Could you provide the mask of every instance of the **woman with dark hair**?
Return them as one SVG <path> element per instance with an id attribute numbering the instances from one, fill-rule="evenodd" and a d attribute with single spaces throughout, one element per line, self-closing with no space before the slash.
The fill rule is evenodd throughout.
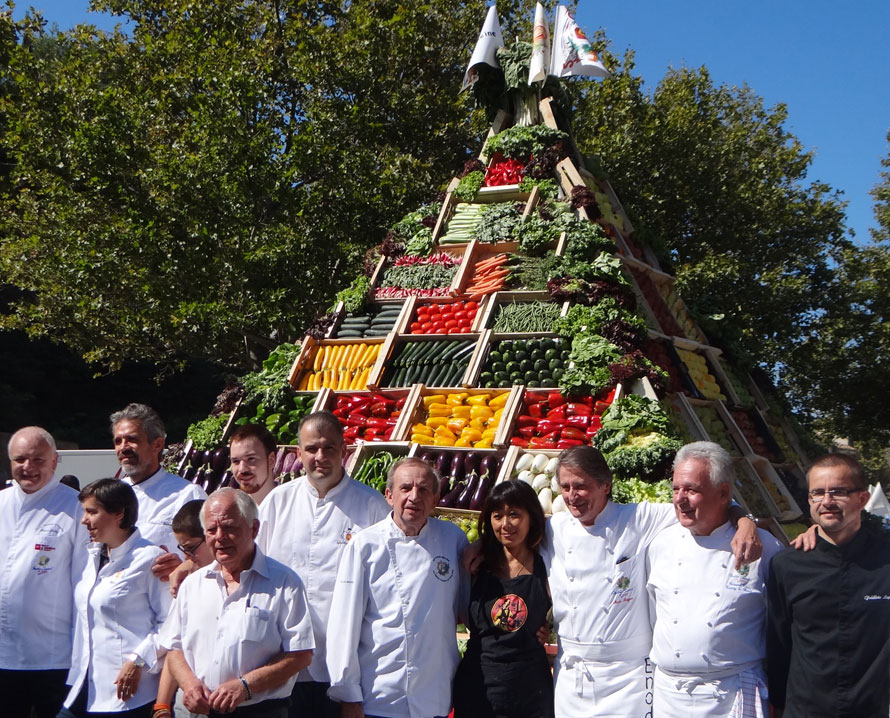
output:
<path id="1" fill-rule="evenodd" d="M 513 480 L 496 485 L 485 502 L 479 520 L 483 565 L 475 577 L 471 590 L 468 624 L 470 636 L 466 652 L 457 670 L 454 686 L 454 718 L 553 718 L 553 683 L 545 651 L 535 633 L 545 622 L 550 603 L 545 566 L 537 550 L 544 537 L 545 518 L 535 491 L 523 481 Z"/>
<path id="2" fill-rule="evenodd" d="M 88 718 L 93 715 L 110 713 L 137 718 L 150 717 L 158 686 L 158 675 L 162 662 L 158 655 L 158 630 L 168 612 L 172 598 L 168 589 L 151 572 L 152 561 L 165 552 L 142 538 L 137 528 L 138 502 L 133 489 L 125 482 L 107 477 L 88 485 L 78 494 L 84 513 L 82 523 L 87 527 L 92 543 L 88 546 L 90 558 L 74 593 L 76 615 L 71 669 L 68 678 L 71 689 L 58 718 Z"/>

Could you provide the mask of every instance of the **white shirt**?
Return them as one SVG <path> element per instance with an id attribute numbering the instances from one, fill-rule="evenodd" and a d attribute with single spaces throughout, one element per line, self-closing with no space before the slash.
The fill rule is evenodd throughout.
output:
<path id="1" fill-rule="evenodd" d="M 163 551 L 143 538 L 137 529 L 122 545 L 109 550 L 109 560 L 99 569 L 102 544 L 89 543 L 89 557 L 82 577 L 75 588 L 74 599 L 76 614 L 72 661 L 67 682 L 72 687 L 64 705 L 69 708 L 80 692 L 84 681 L 88 682 L 87 712 L 119 712 L 141 706 L 156 699 L 160 669 L 158 631 L 166 616 L 172 600 L 168 586 L 151 574 L 150 565 Z M 135 653 L 145 661 L 138 688 L 133 696 L 125 702 L 118 699 L 114 682 L 130 653 Z"/>
<path id="2" fill-rule="evenodd" d="M 679 524 L 667 528 L 652 541 L 648 552 L 649 576 L 647 585 L 654 622 L 652 658 L 660 669 L 672 673 L 702 675 L 761 662 L 765 655 L 766 586 L 770 561 L 783 546 L 767 531 L 759 530 L 763 551 L 760 559 L 737 571 L 730 544 L 736 530 L 727 522 L 707 536 L 695 536 Z"/>
<path id="3" fill-rule="evenodd" d="M 133 487 L 138 501 L 138 515 L 137 526 L 145 539 L 157 546 L 164 546 L 170 552 L 175 553 L 181 558 L 185 558 L 177 548 L 177 542 L 172 530 L 172 521 L 179 509 L 186 503 L 192 500 L 208 498 L 202 487 L 188 482 L 178 476 L 167 472 L 160 468 L 154 475 L 136 484 L 127 475 L 121 478 Z"/>
<path id="4" fill-rule="evenodd" d="M 355 536 L 342 556 L 331 608 L 332 621 L 328 628 L 328 668 L 331 679 L 330 697 L 341 702 L 361 702 L 366 714 L 400 718 L 426 718 L 448 714 L 451 707 L 451 684 L 458 660 L 455 630 L 459 614 L 468 601 L 468 583 L 460 565 L 460 556 L 468 541 L 462 531 L 454 524 L 430 518 L 417 536 L 406 536 L 390 516 Z"/>
<path id="5" fill-rule="evenodd" d="M 0 669 L 21 670 L 68 669 L 71 661 L 71 638 L 74 620 L 73 603 L 74 586 L 81 575 L 87 554 L 88 533 L 80 523 L 82 511 L 76 492 L 53 477 L 48 484 L 34 493 L 26 494 L 17 483 L 0 492 Z"/>
<path id="6" fill-rule="evenodd" d="M 562 652 L 588 659 L 608 661 L 642 659 L 648 654 L 651 636 L 646 590 L 645 550 L 650 541 L 664 528 L 676 522 L 673 505 L 647 503 L 619 505 L 609 501 L 592 526 L 586 527 L 568 512 L 557 513 L 548 520 L 545 544 L 541 552 L 547 566 L 553 605 L 554 620 Z"/>
<path id="7" fill-rule="evenodd" d="M 239 587 L 229 596 L 219 565 L 215 562 L 188 576 L 182 584 L 164 629 L 161 643 L 170 650 L 182 650 L 188 666 L 212 692 L 221 684 L 266 664 L 274 656 L 282 652 L 294 652 L 313 649 L 314 643 L 305 592 L 300 578 L 286 566 L 266 556 L 257 548 L 251 567 L 241 573 Z M 242 705 L 251 705 L 265 700 L 289 697 L 296 678 L 291 676 L 282 686 L 252 694 Z"/>
<path id="8" fill-rule="evenodd" d="M 339 561 L 344 548 L 358 531 L 378 522 L 387 516 L 389 507 L 384 497 L 377 491 L 345 475 L 322 499 L 305 476 L 277 487 L 263 500 L 259 510 L 260 528 L 256 543 L 266 554 L 293 569 L 302 579 L 307 593 L 315 640 L 315 650 L 311 665 L 299 674 L 298 680 L 329 682 L 325 656 L 326 634 Z"/>

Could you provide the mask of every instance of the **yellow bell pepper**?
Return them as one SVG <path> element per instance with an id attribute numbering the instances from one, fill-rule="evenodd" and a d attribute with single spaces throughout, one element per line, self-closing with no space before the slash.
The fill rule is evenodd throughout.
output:
<path id="1" fill-rule="evenodd" d="M 426 425 L 429 427 L 434 430 L 434 429 L 445 426 L 448 421 L 448 417 L 443 416 L 439 417 L 432 416 L 426 420 Z"/>
<path id="2" fill-rule="evenodd" d="M 466 399 L 466 403 L 472 406 L 487 406 L 490 398 L 490 394 L 479 394 L 470 396 Z"/>
<path id="3" fill-rule="evenodd" d="M 488 402 L 488 406 L 493 409 L 503 409 L 509 396 L 509 392 L 505 392 L 494 397 Z"/>
<path id="4" fill-rule="evenodd" d="M 467 426 L 461 431 L 460 438 L 467 439 L 471 442 L 481 440 L 482 436 L 482 432 L 469 426 Z"/>
<path id="5" fill-rule="evenodd" d="M 456 418 L 471 419 L 471 406 L 461 405 L 459 406 L 453 406 L 451 415 Z"/>
<path id="6" fill-rule="evenodd" d="M 488 448 L 492 448 L 492 443 L 491 439 L 483 439 L 473 444 L 473 447 L 479 449 Z"/>
<path id="7" fill-rule="evenodd" d="M 431 436 L 423 434 L 415 434 L 410 437 L 411 442 L 423 445 L 432 445 L 435 439 Z"/>
<path id="8" fill-rule="evenodd" d="M 411 431 L 412 434 L 426 434 L 432 436 L 434 430 L 429 426 L 425 424 L 420 423 L 412 426 Z"/>
<path id="9" fill-rule="evenodd" d="M 454 439 L 457 437 L 445 426 L 441 426 L 436 428 L 434 435 L 434 437 L 438 437 L 442 436 Z"/>
<path id="10" fill-rule="evenodd" d="M 422 398 L 425 407 L 429 408 L 430 405 L 436 403 L 444 403 L 446 396 L 438 393 L 433 395 L 429 395 Z"/>
<path id="11" fill-rule="evenodd" d="M 469 419 L 457 418 L 450 418 L 447 424 L 447 428 L 451 431 L 455 433 L 459 433 L 466 427 L 469 422 Z"/>
<path id="12" fill-rule="evenodd" d="M 497 433 L 497 427 L 491 427 L 493 428 L 488 428 L 483 431 L 481 436 L 483 440 L 487 438 L 493 440 L 493 439 Z"/>
<path id="13" fill-rule="evenodd" d="M 481 432 L 485 429 L 485 420 L 481 418 L 473 418 L 470 422 L 469 426 Z"/>
<path id="14" fill-rule="evenodd" d="M 460 405 L 464 403 L 464 400 L 470 395 L 466 392 L 457 392 L 448 395 L 445 402 L 452 406 Z"/>
<path id="15" fill-rule="evenodd" d="M 460 447 L 469 448 L 473 446 L 471 440 L 462 436 L 455 441 L 454 446 L 456 447 Z"/>
<path id="16" fill-rule="evenodd" d="M 451 438 L 437 436 L 433 443 L 436 446 L 455 446 L 456 441 L 453 437 Z"/>
<path id="17" fill-rule="evenodd" d="M 503 414 L 504 410 L 502 407 L 501 409 L 497 409 L 494 413 L 492 417 L 494 421 L 499 422 Z"/>
<path id="18" fill-rule="evenodd" d="M 472 419 L 480 418 L 484 420 L 492 418 L 494 414 L 494 412 L 486 406 L 480 406 L 476 405 L 472 406 L 470 415 Z"/>

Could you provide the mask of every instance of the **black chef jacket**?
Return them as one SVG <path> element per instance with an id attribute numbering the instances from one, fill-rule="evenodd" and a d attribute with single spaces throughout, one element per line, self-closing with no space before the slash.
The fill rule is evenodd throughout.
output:
<path id="1" fill-rule="evenodd" d="M 767 660 L 770 700 L 775 707 L 785 710 L 784 718 L 886 718 L 890 701 L 890 539 L 863 528 L 849 542 L 839 547 L 819 537 L 816 548 L 809 552 L 788 550 L 776 555 L 772 561 L 768 585 Z"/>

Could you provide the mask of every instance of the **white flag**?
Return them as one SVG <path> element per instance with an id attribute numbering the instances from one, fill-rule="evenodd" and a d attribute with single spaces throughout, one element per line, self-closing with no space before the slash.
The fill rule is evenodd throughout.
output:
<path id="1" fill-rule="evenodd" d="M 486 64 L 496 68 L 500 66 L 496 58 L 496 49 L 504 46 L 501 28 L 495 6 L 490 6 L 488 12 L 465 74 L 461 90 L 465 89 L 476 81 L 477 77 L 474 67 L 479 64 Z"/>
<path id="2" fill-rule="evenodd" d="M 544 8 L 541 4 L 537 2 L 535 12 L 533 31 L 532 52 L 530 64 L 529 85 L 546 79 L 548 73 L 551 50 L 550 45 L 550 34 Z"/>
<path id="3" fill-rule="evenodd" d="M 557 11 L 551 59 L 551 73 L 559 77 L 575 75 L 584 75 L 604 78 L 610 75 L 597 54 L 577 24 L 564 6 L 558 6 Z"/>

